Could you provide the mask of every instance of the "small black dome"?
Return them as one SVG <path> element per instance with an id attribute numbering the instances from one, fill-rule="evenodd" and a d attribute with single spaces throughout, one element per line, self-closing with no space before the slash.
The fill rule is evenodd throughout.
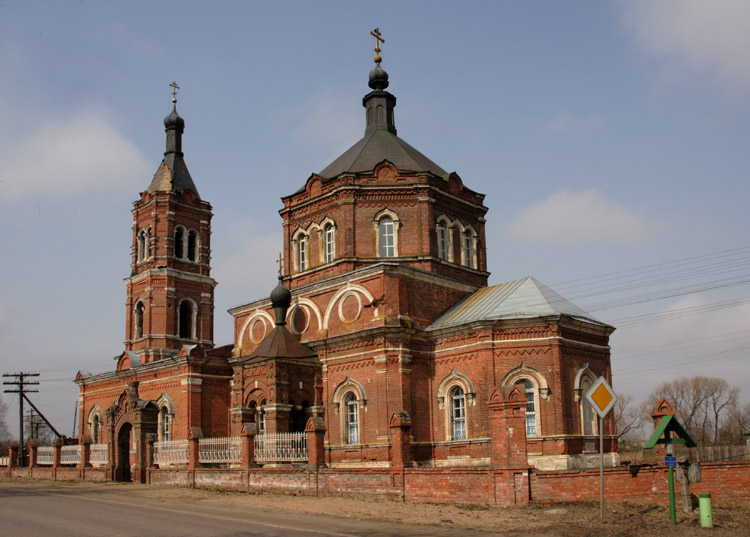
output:
<path id="1" fill-rule="evenodd" d="M 371 70 L 369 74 L 369 87 L 375 90 L 383 90 L 387 88 L 389 84 L 388 79 L 388 74 L 380 65 L 376 65 L 376 67 Z"/>
<path id="2" fill-rule="evenodd" d="M 175 127 L 180 130 L 184 130 L 185 122 L 183 118 L 177 113 L 175 105 L 172 112 L 164 119 L 164 124 L 167 129 L 171 127 Z"/>
<path id="3" fill-rule="evenodd" d="M 286 324 L 286 313 L 291 304 L 291 292 L 282 284 L 283 276 L 279 275 L 278 277 L 279 281 L 278 285 L 272 290 L 270 297 L 273 308 L 275 313 L 277 326 Z"/>

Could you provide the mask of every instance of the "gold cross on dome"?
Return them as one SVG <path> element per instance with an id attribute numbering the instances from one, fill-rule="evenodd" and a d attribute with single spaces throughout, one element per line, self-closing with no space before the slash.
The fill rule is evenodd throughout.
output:
<path id="1" fill-rule="evenodd" d="M 283 275 L 283 259 L 281 251 L 279 254 L 278 262 L 279 266 L 278 273 L 279 275 Z"/>
<path id="2" fill-rule="evenodd" d="M 177 90 L 181 89 L 180 88 L 175 81 L 168 85 L 173 88 L 172 89 L 172 103 L 176 105 L 177 100 L 176 96 L 177 94 Z"/>
<path id="3" fill-rule="evenodd" d="M 374 60 L 375 64 L 380 64 L 382 60 L 380 53 L 381 52 L 380 43 L 385 43 L 385 40 L 381 38 L 381 33 L 378 27 L 369 33 L 376 39 L 376 45 L 374 49 L 376 53 Z"/>

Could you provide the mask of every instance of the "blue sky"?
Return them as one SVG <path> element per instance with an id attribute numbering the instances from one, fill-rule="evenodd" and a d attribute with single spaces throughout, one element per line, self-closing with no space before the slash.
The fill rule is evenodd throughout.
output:
<path id="1" fill-rule="evenodd" d="M 213 204 L 213 275 L 219 282 L 216 293 L 216 343 L 232 342 L 231 306 L 265 296 L 275 284 L 275 259 L 281 247 L 280 197 L 293 192 L 363 135 L 367 75 L 372 65 L 372 28 L 383 31 L 383 67 L 389 72 L 399 135 L 447 170 L 456 171 L 468 187 L 486 194 L 488 255 L 492 284 L 532 275 L 618 329 L 611 339 L 615 390 L 642 399 L 661 382 L 682 376 L 715 375 L 741 387 L 750 383 L 750 271 L 748 134 L 750 130 L 750 4 L 744 1 L 512 2 L 148 2 L 7 0 L 0 2 L 0 366 L 1 372 L 40 371 L 42 384 L 33 399 L 63 432 L 71 432 L 76 395 L 75 372 L 112 370 L 125 334 L 125 278 L 130 272 L 131 204 L 148 185 L 164 153 L 163 117 L 170 113 L 170 81 L 180 84 L 178 110 L 186 121 L 185 158 L 202 197 Z"/>

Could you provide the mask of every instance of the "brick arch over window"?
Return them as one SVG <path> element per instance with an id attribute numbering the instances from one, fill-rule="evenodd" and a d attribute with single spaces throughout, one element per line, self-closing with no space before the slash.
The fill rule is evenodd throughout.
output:
<path id="1" fill-rule="evenodd" d="M 178 338 L 193 340 L 197 339 L 197 332 L 198 304 L 191 298 L 187 297 L 180 300 L 178 304 L 178 319 L 177 334 Z"/>
<path id="2" fill-rule="evenodd" d="M 386 208 L 384 208 L 376 214 L 373 220 L 373 229 L 375 236 L 375 255 L 378 257 L 399 257 L 399 230 L 401 226 L 401 221 L 396 213 Z M 381 230 L 381 223 L 387 222 L 388 218 L 392 222 L 392 228 L 389 232 L 387 226 Z"/>
<path id="3" fill-rule="evenodd" d="M 142 298 L 138 298 L 133 309 L 133 339 L 139 339 L 144 337 L 145 313 L 145 304 Z"/>
<path id="4" fill-rule="evenodd" d="M 465 225 L 458 221 L 458 226 L 460 233 L 459 248 L 460 246 L 460 264 L 467 267 L 475 269 L 479 269 L 478 258 L 478 234 L 471 224 Z"/>
<path id="5" fill-rule="evenodd" d="M 437 390 L 437 396 L 438 404 L 440 409 L 444 408 L 447 395 L 452 388 L 457 385 L 462 387 L 467 399 L 467 402 L 473 406 L 476 402 L 476 391 L 470 379 L 465 375 L 457 371 L 454 367 L 451 372 L 439 383 Z"/>
<path id="6" fill-rule="evenodd" d="M 159 441 L 167 441 L 173 438 L 172 432 L 175 415 L 174 405 L 171 399 L 166 393 L 162 392 L 160 396 L 156 401 L 156 405 L 159 409 L 158 416 L 158 426 L 157 428 Z"/>
<path id="7" fill-rule="evenodd" d="M 311 265 L 310 260 L 310 234 L 309 229 L 298 228 L 292 236 L 293 265 L 292 270 L 295 272 L 301 272 L 309 269 Z"/>
<path id="8" fill-rule="evenodd" d="M 337 226 L 335 221 L 330 217 L 326 217 L 317 225 L 317 229 L 319 238 L 319 255 L 321 264 L 333 262 L 336 256 Z"/>
<path id="9" fill-rule="evenodd" d="M 548 399 L 550 391 L 546 379 L 543 374 L 534 368 L 527 366 L 522 361 L 521 365 L 508 372 L 502 380 L 500 386 L 514 386 L 523 385 L 523 391 L 527 397 L 526 416 L 526 429 L 527 437 L 537 437 L 542 436 L 541 432 L 540 407 L 540 398 L 546 400 Z"/>
<path id="10" fill-rule="evenodd" d="M 326 309 L 325 316 L 324 314 L 322 329 L 328 329 L 331 314 L 338 302 L 351 294 L 358 294 L 363 296 L 366 300 L 364 305 L 370 305 L 374 299 L 373 295 L 365 288 L 359 285 L 349 283 L 338 291 L 337 291 L 331 299 Z"/>
<path id="11" fill-rule="evenodd" d="M 97 444 L 102 443 L 102 432 L 104 429 L 104 414 L 98 404 L 95 404 L 89 412 L 87 419 L 90 434 L 92 438 L 92 443 Z"/>
<path id="12" fill-rule="evenodd" d="M 581 433 L 585 435 L 593 435 L 597 434 L 597 422 L 595 410 L 585 397 L 586 393 L 596 381 L 597 377 L 594 371 L 590 368 L 587 362 L 577 372 L 574 382 L 574 386 L 575 400 L 579 402 L 579 412 L 581 427 Z"/>
<path id="13" fill-rule="evenodd" d="M 247 319 L 240 330 L 238 338 L 237 346 L 240 347 L 244 344 L 259 344 L 265 336 L 272 328 L 275 324 L 275 321 L 271 315 L 265 311 L 258 309 L 256 309 Z M 252 339 L 252 334 L 250 332 L 256 321 L 264 323 L 264 331 L 263 336 L 256 341 Z"/>
<path id="14" fill-rule="evenodd" d="M 348 393 L 353 392 L 356 396 L 361 409 L 366 409 L 367 400 L 365 390 L 362 384 L 348 376 L 347 376 L 344 381 L 338 384 L 333 393 L 332 398 L 333 407 L 335 412 L 339 414 L 340 407 L 344 398 Z"/>
<path id="15" fill-rule="evenodd" d="M 446 215 L 442 214 L 436 220 L 436 229 L 437 253 L 439 258 L 445 261 L 454 262 L 454 248 L 453 229 L 454 225 Z"/>
<path id="16" fill-rule="evenodd" d="M 470 436 L 468 413 L 468 406 L 476 405 L 476 391 L 470 379 L 465 375 L 453 368 L 449 374 L 438 385 L 437 392 L 438 408 L 444 410 L 444 423 L 446 440 L 467 440 Z"/>
<path id="17" fill-rule="evenodd" d="M 523 362 L 519 366 L 509 371 L 503 378 L 500 383 L 500 386 L 511 386 L 516 384 L 520 380 L 528 378 L 537 386 L 540 396 L 545 400 L 549 399 L 550 390 L 546 379 L 542 373 L 536 369 L 528 366 Z"/>

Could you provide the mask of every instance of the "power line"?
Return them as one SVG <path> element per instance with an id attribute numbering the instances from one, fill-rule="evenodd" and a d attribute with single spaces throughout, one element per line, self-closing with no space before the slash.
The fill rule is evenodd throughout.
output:
<path id="1" fill-rule="evenodd" d="M 26 373 L 25 372 L 10 374 L 3 374 L 3 378 L 14 378 L 13 382 L 9 380 L 2 383 L 5 385 L 15 386 L 17 390 L 7 389 L 3 393 L 19 393 L 19 444 L 21 447 L 19 450 L 19 456 L 20 466 L 25 466 L 23 445 L 24 441 L 24 426 L 23 403 L 26 398 L 26 393 L 37 393 L 38 390 L 27 389 L 28 386 L 40 385 L 38 381 L 34 381 L 28 380 L 28 377 L 39 377 L 40 373 Z"/>

